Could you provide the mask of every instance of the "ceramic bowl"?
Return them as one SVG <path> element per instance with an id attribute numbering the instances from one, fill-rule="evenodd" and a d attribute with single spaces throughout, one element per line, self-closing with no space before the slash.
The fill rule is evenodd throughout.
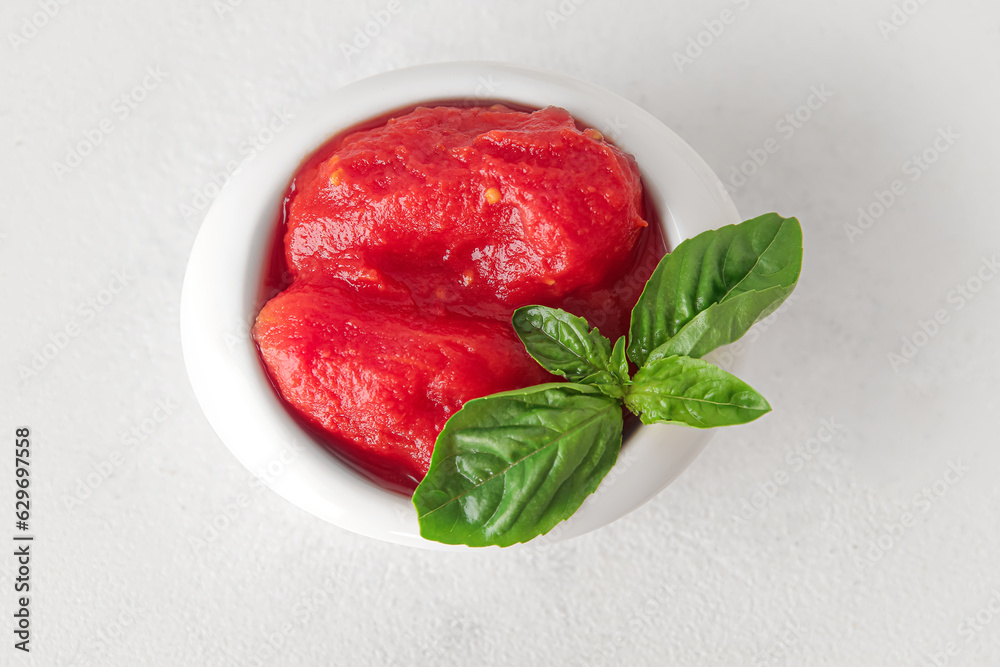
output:
<path id="1" fill-rule="evenodd" d="M 214 430 L 239 461 L 285 499 L 320 518 L 355 533 L 400 544 L 427 548 L 456 549 L 421 539 L 410 499 L 383 489 L 358 475 L 305 433 L 288 414 L 270 385 L 249 335 L 268 250 L 288 182 L 302 160 L 331 136 L 362 122 L 422 102 L 457 99 L 510 102 L 530 107 L 561 106 L 584 124 L 598 129 L 621 148 L 635 156 L 647 190 L 658 211 L 670 247 L 702 231 L 741 221 L 720 180 L 693 149 L 649 113 L 621 97 L 595 85 L 555 73 L 490 62 L 463 62 L 425 65 L 393 71 L 350 84 L 298 114 L 258 153 L 239 168 L 212 204 L 194 243 L 183 285 L 180 319 L 185 364 L 197 398 Z M 711 432 L 674 426 L 641 426 L 626 442 L 615 468 L 577 513 L 550 533 L 547 540 L 561 540 L 587 533 L 620 518 L 657 495 L 693 461 L 711 437 Z"/>

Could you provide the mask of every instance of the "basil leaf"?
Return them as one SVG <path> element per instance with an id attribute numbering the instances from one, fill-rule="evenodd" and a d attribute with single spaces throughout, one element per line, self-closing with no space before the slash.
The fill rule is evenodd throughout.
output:
<path id="1" fill-rule="evenodd" d="M 591 330 L 587 321 L 560 309 L 532 305 L 517 309 L 512 316 L 512 324 L 529 354 L 548 371 L 566 378 L 572 382 L 578 382 L 597 373 L 608 371 L 608 364 L 611 353 L 611 343 L 595 328 Z"/>
<path id="2" fill-rule="evenodd" d="M 675 335 L 649 354 L 646 363 L 671 356 L 680 355 L 699 358 L 717 348 L 734 342 L 740 338 L 758 321 L 773 312 L 791 293 L 793 289 L 778 286 L 759 291 L 745 292 L 735 297 L 708 307 L 682 327 Z"/>
<path id="3" fill-rule="evenodd" d="M 774 310 L 794 287 L 799 277 L 802 255 L 802 230 L 796 218 L 784 218 L 773 212 L 741 223 L 707 231 L 683 242 L 662 259 L 646 285 L 632 313 L 628 351 L 629 358 L 638 365 L 644 365 L 652 351 L 680 333 L 687 324 L 715 304 L 721 304 L 752 292 L 762 292 L 776 287 L 783 288 L 786 292 L 768 292 L 771 300 L 749 297 L 695 325 L 695 332 L 706 328 L 719 328 L 718 334 L 708 335 L 690 333 L 691 338 L 701 342 L 691 349 L 705 353 L 708 346 L 718 341 L 732 342 L 742 336 L 751 325 Z"/>
<path id="4" fill-rule="evenodd" d="M 615 343 L 612 351 L 609 363 L 609 369 L 618 379 L 623 384 L 627 384 L 630 379 L 628 360 L 626 356 L 626 340 L 623 335 Z"/>
<path id="5" fill-rule="evenodd" d="M 579 381 L 580 384 L 591 385 L 607 396 L 620 401 L 626 395 L 626 390 L 622 383 L 616 375 L 607 371 L 603 371 L 583 378 Z"/>
<path id="6" fill-rule="evenodd" d="M 449 544 L 508 546 L 544 534 L 571 515 L 596 488 L 615 463 L 621 445 L 623 421 L 620 403 L 583 384 L 551 383 L 471 400 L 450 418 L 437 439 L 427 475 L 413 495 L 422 537 Z"/>
<path id="7" fill-rule="evenodd" d="M 621 336 L 613 347 L 608 365 L 609 370 L 599 372 L 581 379 L 578 383 L 592 385 L 609 397 L 620 400 L 627 394 L 626 386 L 630 381 L 628 362 L 625 353 L 625 337 Z"/>
<path id="8" fill-rule="evenodd" d="M 673 356 L 648 363 L 637 372 L 625 398 L 625 405 L 646 424 L 659 423 L 682 424 L 699 428 L 707 428 L 740 424 L 751 422 L 770 411 L 771 407 L 760 394 L 740 379 L 705 361 L 682 356 Z"/>

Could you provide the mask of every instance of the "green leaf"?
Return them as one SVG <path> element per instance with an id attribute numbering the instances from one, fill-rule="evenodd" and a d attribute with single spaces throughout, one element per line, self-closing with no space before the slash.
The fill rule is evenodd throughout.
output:
<path id="1" fill-rule="evenodd" d="M 607 372 L 612 343 L 595 328 L 591 330 L 587 321 L 560 309 L 533 305 L 516 309 L 512 317 L 512 324 L 530 356 L 551 373 L 562 376 L 574 383 L 598 373 Z"/>
<path id="2" fill-rule="evenodd" d="M 603 371 L 583 378 L 579 382 L 580 384 L 591 385 L 607 396 L 617 400 L 622 400 L 627 391 L 617 376 L 607 371 Z"/>
<path id="3" fill-rule="evenodd" d="M 703 360 L 680 356 L 674 356 L 649 362 L 635 374 L 624 404 L 646 424 L 659 423 L 682 424 L 699 428 L 708 428 L 748 423 L 771 411 L 771 407 L 759 393 L 737 377 Z"/>
<path id="4" fill-rule="evenodd" d="M 699 358 L 717 348 L 734 342 L 743 336 L 756 322 L 770 314 L 787 298 L 793 289 L 775 286 L 764 290 L 744 292 L 735 297 L 708 307 L 682 327 L 675 335 L 649 354 L 646 363 L 671 356 L 680 355 Z"/>
<path id="5" fill-rule="evenodd" d="M 621 403 L 584 384 L 551 383 L 471 400 L 449 419 L 436 441 L 428 473 L 413 495 L 422 537 L 449 544 L 508 546 L 544 534 L 571 515 L 596 488 L 615 463 L 621 445 L 623 425 Z"/>
<path id="6" fill-rule="evenodd" d="M 613 347 L 609 363 L 609 369 L 619 380 L 623 384 L 627 384 L 630 380 L 630 376 L 628 362 L 626 355 L 626 338 L 623 336 L 618 339 Z"/>
<path id="7" fill-rule="evenodd" d="M 627 392 L 626 387 L 630 381 L 628 362 L 625 351 L 625 337 L 621 336 L 613 347 L 608 365 L 608 371 L 602 371 L 578 380 L 580 383 L 592 385 L 608 396 L 615 399 L 623 399 Z"/>
<path id="8" fill-rule="evenodd" d="M 700 356 L 717 347 L 737 340 L 755 323 L 777 308 L 796 285 L 801 270 L 802 250 L 802 231 L 798 220 L 771 213 L 740 223 L 705 232 L 683 242 L 662 259 L 646 285 L 632 313 L 628 351 L 629 358 L 639 366 L 645 364 L 652 351 L 680 335 L 684 327 L 715 305 L 736 302 L 698 321 L 670 351 L 691 356 Z"/>

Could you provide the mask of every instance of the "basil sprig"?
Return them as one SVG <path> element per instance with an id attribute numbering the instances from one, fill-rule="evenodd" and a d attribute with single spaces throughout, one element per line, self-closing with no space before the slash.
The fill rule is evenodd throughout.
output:
<path id="1" fill-rule="evenodd" d="M 648 281 L 632 313 L 627 356 L 637 365 L 642 366 L 654 350 L 662 357 L 676 355 L 700 357 L 714 349 L 736 341 L 757 321 L 774 311 L 793 290 L 800 274 L 802 249 L 802 230 L 797 220 L 770 213 L 742 223 L 704 232 L 678 245 L 676 249 L 662 259 Z"/>
<path id="2" fill-rule="evenodd" d="M 765 399 L 749 385 L 727 372 L 703 360 L 682 356 L 672 356 L 648 362 L 635 375 L 624 400 L 625 406 L 646 424 L 661 423 L 681 424 L 699 428 L 708 428 L 748 423 L 766 414 L 772 409 Z"/>
<path id="3" fill-rule="evenodd" d="M 795 288 L 801 270 L 802 234 L 798 220 L 773 213 L 705 233 L 683 242 L 662 259 L 648 281 L 632 313 L 629 336 L 612 343 L 584 319 L 559 309 L 534 305 L 516 309 L 511 322 L 529 354 L 547 370 L 569 382 L 544 384 L 470 400 L 448 420 L 438 437 L 427 474 L 413 494 L 422 537 L 449 544 L 509 546 L 544 534 L 576 511 L 613 467 L 622 444 L 623 406 L 647 424 L 664 423 L 706 428 L 750 423 L 772 410 L 762 395 L 737 377 L 699 358 L 719 347 L 737 341 L 755 323 L 775 310 Z M 638 368 L 632 375 L 629 360 Z"/>

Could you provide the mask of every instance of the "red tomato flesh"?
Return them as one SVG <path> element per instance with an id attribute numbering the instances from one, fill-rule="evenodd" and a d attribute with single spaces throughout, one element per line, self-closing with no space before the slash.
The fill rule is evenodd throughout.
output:
<path id="1" fill-rule="evenodd" d="M 379 125 L 337 137 L 306 161 L 296 174 L 286 199 L 283 244 L 284 289 L 263 306 L 252 331 L 271 382 L 296 416 L 331 449 L 383 485 L 408 494 L 426 473 L 435 440 L 446 420 L 468 399 L 555 380 L 528 356 L 509 323 L 514 308 L 530 304 L 550 305 L 581 315 L 613 340 L 627 332 L 630 311 L 665 248 L 644 198 L 635 161 L 592 130 L 580 129 L 566 110 L 552 107 L 528 113 L 496 105 L 490 107 L 422 106 Z"/>

